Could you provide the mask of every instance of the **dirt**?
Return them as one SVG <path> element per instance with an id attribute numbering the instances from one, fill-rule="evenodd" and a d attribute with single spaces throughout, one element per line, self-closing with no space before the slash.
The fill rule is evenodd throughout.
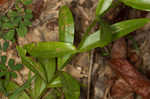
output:
<path id="1" fill-rule="evenodd" d="M 32 42 L 49 41 L 58 41 L 58 12 L 60 7 L 65 4 L 69 6 L 73 14 L 75 22 L 75 45 L 78 45 L 83 35 L 90 23 L 94 20 L 94 16 L 96 5 L 99 0 L 34 0 L 32 7 L 35 16 L 31 26 L 27 35 L 23 38 L 17 37 L 17 44 L 21 45 L 27 44 Z M 138 95 L 134 93 L 136 92 L 131 92 L 130 88 L 126 82 L 111 69 L 109 62 L 112 56 L 119 57 L 115 55 L 102 56 L 102 50 L 110 53 L 113 51 L 112 48 L 113 43 L 102 49 L 98 48 L 93 50 L 93 56 L 90 60 L 90 53 L 84 53 L 76 55 L 64 70 L 69 72 L 73 76 L 84 85 L 88 85 L 89 72 L 90 68 L 90 61 L 93 60 L 91 76 L 90 99 L 134 99 L 133 98 L 133 95 L 137 97 L 135 99 L 143 99 Z M 150 79 L 150 27 L 150 23 L 130 34 L 137 43 L 139 50 L 133 49 L 133 42 L 127 37 L 129 36 L 124 37 L 124 41 L 126 44 L 126 48 L 123 54 L 128 56 L 120 56 L 126 58 L 143 74 Z M 129 19 L 144 17 L 150 18 L 150 13 L 143 11 L 135 10 L 122 4 L 117 7 L 112 9 L 106 14 L 104 18 L 111 24 L 120 21 L 124 20 Z M 20 72 L 17 72 L 19 78 L 13 80 L 17 82 L 18 84 L 22 85 L 25 80 L 26 82 L 29 71 L 25 66 Z M 21 61 L 17 54 L 15 47 L 11 45 L 7 52 L 2 54 L 7 55 L 7 56 L 16 60 L 17 63 Z M 87 97 L 88 86 L 81 88 L 81 95 L 80 99 L 86 99 Z M 8 6 L 9 3 L 5 3 L 2 7 L 0 4 L 0 14 L 4 14 L 1 12 L 7 12 Z M 95 27 L 92 31 L 96 31 L 99 27 Z M 123 96 L 117 96 L 120 91 Z M 0 99 L 6 99 L 3 95 Z M 1 38 L 0 40 L 1 44 L 3 41 Z M 116 48 L 115 51 L 120 52 Z M 120 84 L 122 86 L 116 86 Z M 125 89 L 122 93 L 122 91 L 125 87 Z M 13 0 L 10 2 L 14 2 Z M 119 47 L 114 47 L 117 48 Z"/>

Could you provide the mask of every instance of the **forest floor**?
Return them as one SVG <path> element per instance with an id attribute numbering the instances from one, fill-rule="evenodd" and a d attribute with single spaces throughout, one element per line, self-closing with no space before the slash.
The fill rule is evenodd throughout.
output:
<path id="1" fill-rule="evenodd" d="M 138 70 L 143 74 L 148 77 L 150 77 L 150 23 L 139 29 L 133 32 L 121 39 L 112 43 L 107 46 L 103 48 L 97 48 L 89 52 L 84 53 L 76 55 L 64 70 L 68 72 L 79 81 L 84 85 L 81 88 L 81 95 L 80 99 L 91 99 L 143 99 L 138 95 L 134 92 L 129 92 L 127 91 L 121 92 L 125 89 L 129 90 L 128 86 L 125 81 L 112 70 L 109 62 L 113 54 L 113 50 L 120 50 L 123 52 L 117 51 L 121 53 L 125 53 L 128 61 Z M 29 31 L 25 37 L 17 37 L 17 43 L 11 45 L 7 51 L 1 54 L 6 55 L 10 58 L 16 59 L 16 62 L 20 62 L 21 60 L 17 54 L 15 46 L 18 45 L 22 45 L 27 44 L 32 42 L 49 41 L 58 41 L 58 16 L 59 8 L 64 4 L 68 5 L 71 10 L 72 11 L 75 23 L 75 45 L 78 45 L 85 31 L 90 24 L 93 20 L 96 7 L 98 0 L 33 0 L 33 5 L 34 19 L 32 22 L 32 26 L 30 26 Z M 111 24 L 124 20 L 136 18 L 150 18 L 150 13 L 133 9 L 122 4 L 121 4 L 116 7 L 111 9 L 106 14 L 103 18 L 107 20 L 107 22 Z M 14 81 L 21 85 L 27 80 L 29 70 L 24 67 L 21 71 L 17 72 L 18 76 Z M 7 3 L 0 8 L 0 12 L 3 13 L 8 7 Z M 7 99 L 2 94 L 0 99 Z M 95 27 L 92 31 L 96 31 L 99 27 Z M 0 39 L 0 43 L 4 43 L 2 39 Z M 12 0 L 13 3 L 16 0 Z"/>

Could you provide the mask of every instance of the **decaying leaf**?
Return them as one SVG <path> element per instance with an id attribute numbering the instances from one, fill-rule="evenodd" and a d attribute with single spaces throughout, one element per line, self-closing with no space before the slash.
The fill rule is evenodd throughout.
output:
<path id="1" fill-rule="evenodd" d="M 127 60 L 122 58 L 117 58 L 119 59 L 112 59 L 110 62 L 112 68 L 125 80 L 136 93 L 144 97 L 142 98 L 144 99 L 149 99 L 150 93 L 150 80 L 149 80 L 134 68 Z"/>
<path id="2" fill-rule="evenodd" d="M 126 58 L 127 52 L 127 46 L 125 41 L 126 40 L 122 38 L 118 40 L 113 44 L 111 55 L 111 58 L 114 58 L 112 59 L 117 58 Z"/>

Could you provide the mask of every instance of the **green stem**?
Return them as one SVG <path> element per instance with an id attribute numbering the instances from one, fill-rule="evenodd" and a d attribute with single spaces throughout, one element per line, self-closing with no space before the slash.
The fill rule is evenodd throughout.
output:
<path id="1" fill-rule="evenodd" d="M 82 39 L 80 43 L 79 44 L 78 48 L 80 49 L 86 39 L 89 34 L 89 33 L 94 26 L 96 25 L 97 21 L 97 19 L 96 19 L 92 22 L 93 23 L 89 25 L 91 26 L 89 26 L 84 34 Z"/>

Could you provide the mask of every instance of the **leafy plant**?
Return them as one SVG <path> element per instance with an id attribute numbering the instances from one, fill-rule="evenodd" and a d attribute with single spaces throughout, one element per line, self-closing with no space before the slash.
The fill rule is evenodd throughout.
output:
<path id="1" fill-rule="evenodd" d="M 80 86 L 77 80 L 76 80 L 70 75 L 62 70 L 70 60 L 72 56 L 78 53 L 89 51 L 97 47 L 101 47 L 101 48 L 107 45 L 113 41 L 118 39 L 143 26 L 147 23 L 150 22 L 150 19 L 145 18 L 141 18 L 137 19 L 127 20 L 110 25 L 106 21 L 102 19 L 102 17 L 106 11 L 110 8 L 112 4 L 112 0 L 99 0 L 99 2 L 96 11 L 96 15 L 95 19 L 91 25 L 89 27 L 85 33 L 78 47 L 73 46 L 74 38 L 74 23 L 73 18 L 71 12 L 67 6 L 63 6 L 60 10 L 59 15 L 59 42 L 45 42 L 33 43 L 25 45 L 22 47 L 17 46 L 17 50 L 19 55 L 21 58 L 23 63 L 27 68 L 35 74 L 31 76 L 29 73 L 29 79 L 26 81 L 27 82 L 20 87 L 18 87 L 15 83 L 11 82 L 7 84 L 15 87 L 12 88 L 6 87 L 7 91 L 8 91 L 9 95 L 8 95 L 10 99 L 45 99 L 61 99 L 61 96 L 65 95 L 65 99 L 79 99 L 80 93 Z M 93 33 L 89 34 L 90 33 L 92 28 L 97 22 L 100 24 L 100 29 L 97 31 Z M 139 2 L 135 4 L 139 7 L 139 9 L 145 10 L 150 9 L 147 7 L 146 9 L 141 6 L 145 6 L 148 4 L 144 5 L 137 5 L 140 1 L 143 2 L 146 0 L 135 0 Z M 136 5 L 131 3 L 132 0 L 119 0 L 122 2 L 126 4 L 125 1 L 129 1 L 131 6 Z M 29 55 L 31 56 L 27 56 L 27 52 Z M 13 61 L 9 62 L 13 64 Z"/>
<path id="2" fill-rule="evenodd" d="M 21 70 L 23 65 L 21 64 L 15 64 L 15 60 L 13 59 L 9 59 L 9 60 L 6 58 L 8 57 L 4 55 L 0 55 L 0 83 L 1 81 L 0 86 L 0 92 L 2 92 L 6 95 L 8 95 L 7 91 L 6 90 L 6 86 L 8 86 L 9 82 L 10 79 L 13 78 L 17 78 L 17 76 L 16 71 L 17 71 Z M 0 45 L 2 48 L 1 47 L 1 52 L 6 51 L 7 51 L 7 49 L 9 46 L 9 42 L 5 41 L 3 44 L 3 46 Z M 8 61 L 8 65 L 7 64 L 7 59 Z"/>
<path id="3" fill-rule="evenodd" d="M 13 41 L 15 40 L 15 36 L 17 32 L 18 36 L 24 37 L 26 34 L 28 30 L 27 28 L 33 23 L 31 23 L 32 15 L 32 10 L 28 9 L 30 8 L 24 7 L 32 3 L 32 0 L 16 0 L 15 4 L 13 8 L 14 9 L 9 10 L 7 14 L 6 12 L 6 15 L 1 15 L 0 18 L 0 30 L 1 36 L 4 40 L 8 40 Z"/>

